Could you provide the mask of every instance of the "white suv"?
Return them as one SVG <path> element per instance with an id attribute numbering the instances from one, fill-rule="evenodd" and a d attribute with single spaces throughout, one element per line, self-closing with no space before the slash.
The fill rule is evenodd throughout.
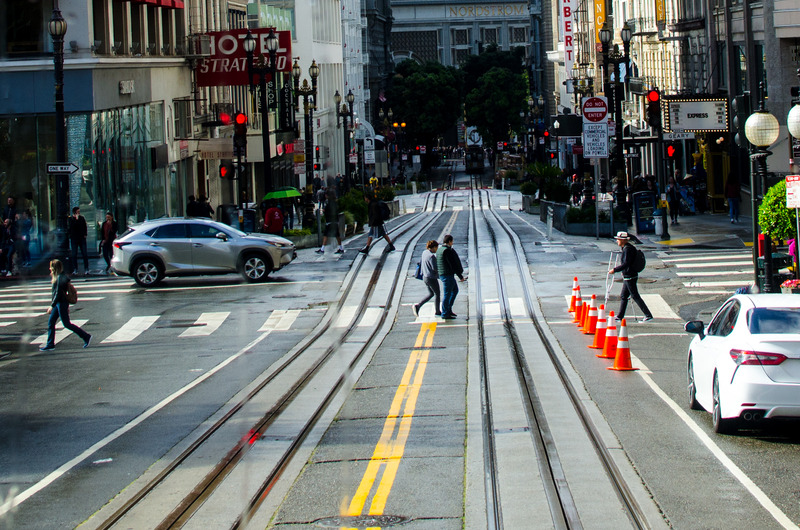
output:
<path id="1" fill-rule="evenodd" d="M 149 287 L 156 285 L 166 276 L 206 275 L 239 272 L 249 282 L 265 281 L 270 272 L 278 270 L 296 258 L 295 245 L 287 239 L 269 234 L 247 234 L 224 224 L 207 219 L 191 218 L 161 218 L 132 226 L 114 241 L 111 267 L 118 274 L 132 276 L 140 286 Z"/>

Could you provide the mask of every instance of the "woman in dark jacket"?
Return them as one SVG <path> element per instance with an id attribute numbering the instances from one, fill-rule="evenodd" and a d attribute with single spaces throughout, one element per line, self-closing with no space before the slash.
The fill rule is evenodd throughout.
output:
<path id="1" fill-rule="evenodd" d="M 105 272 L 109 274 L 111 260 L 113 253 L 113 243 L 118 234 L 118 223 L 115 221 L 111 212 L 107 212 L 105 221 L 101 224 L 101 244 L 103 257 L 107 265 Z"/>
<path id="2" fill-rule="evenodd" d="M 84 342 L 84 349 L 90 345 L 92 335 L 86 332 L 79 327 L 70 322 L 69 313 L 69 304 L 66 297 L 68 285 L 70 282 L 68 275 L 64 273 L 62 262 L 56 259 L 50 261 L 51 287 L 51 305 L 46 312 L 49 313 L 47 342 L 38 350 L 43 351 L 47 351 L 55 349 L 55 326 L 60 317 L 65 329 L 68 329 L 79 336 Z"/>

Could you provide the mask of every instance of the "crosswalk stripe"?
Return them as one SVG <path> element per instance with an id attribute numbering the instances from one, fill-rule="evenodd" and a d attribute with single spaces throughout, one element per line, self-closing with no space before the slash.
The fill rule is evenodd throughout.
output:
<path id="1" fill-rule="evenodd" d="M 717 276 L 748 275 L 752 275 L 754 271 L 750 270 L 751 271 L 709 271 L 687 272 L 677 272 L 676 275 L 680 277 L 706 277 Z"/>
<path id="2" fill-rule="evenodd" d="M 206 336 L 210 335 L 220 327 L 230 314 L 230 312 L 203 312 L 195 322 L 193 326 L 187 329 L 180 334 L 179 337 L 191 337 Z"/>
<path id="3" fill-rule="evenodd" d="M 16 321 L 11 321 L 9 322 L 0 322 L 0 327 L 6 327 L 11 325 L 16 324 Z"/>
<path id="4" fill-rule="evenodd" d="M 343 307 L 333 327 L 338 328 L 347 327 L 350 323 L 355 315 L 358 306 L 354 305 L 349 305 Z"/>
<path id="5" fill-rule="evenodd" d="M 263 332 L 272 330 L 277 331 L 284 331 L 289 330 L 299 314 L 301 310 L 274 310 L 258 331 Z"/>
<path id="6" fill-rule="evenodd" d="M 0 313 L 0 318 L 31 318 L 40 316 L 46 314 L 47 308 L 50 306 L 42 306 L 44 307 L 31 308 L 30 307 L 31 311 L 22 312 L 6 313 Z"/>
<path id="7" fill-rule="evenodd" d="M 699 282 L 701 281 L 693 282 L 683 282 L 685 287 L 741 287 L 750 283 L 746 281 L 740 280 L 733 280 L 731 281 L 717 281 Z"/>
<path id="8" fill-rule="evenodd" d="M 104 343 L 111 343 L 128 342 L 132 341 L 149 328 L 154 323 L 158 320 L 159 316 L 141 316 L 133 317 L 120 328 L 101 342 Z"/>
<path id="9" fill-rule="evenodd" d="M 54 341 L 56 344 L 71 334 L 72 332 L 64 328 L 62 323 L 59 321 L 56 325 L 56 332 Z M 47 333 L 44 333 L 29 343 L 35 345 L 44 345 L 47 340 Z M 89 321 L 87 320 L 77 319 L 73 320 L 71 318 L 71 323 L 81 327 Z"/>
<path id="10" fill-rule="evenodd" d="M 527 316 L 527 311 L 524 303 L 522 297 L 510 297 L 509 300 L 509 304 L 512 317 L 523 317 Z"/>
<path id="11" fill-rule="evenodd" d="M 680 320 L 680 318 L 664 300 L 660 294 L 641 294 L 642 298 L 655 318 L 662 318 Z"/>
<path id="12" fill-rule="evenodd" d="M 752 266 L 753 263 L 752 260 L 746 260 L 742 261 L 730 261 L 724 262 L 702 263 L 681 263 L 673 265 L 677 268 L 711 268 L 733 266 Z"/>
<path id="13" fill-rule="evenodd" d="M 668 263 L 696 261 L 715 261 L 721 259 L 743 259 L 743 257 L 751 255 L 749 249 L 745 254 L 745 252 L 733 254 L 734 253 L 722 254 L 700 254 L 693 256 L 686 256 L 678 258 L 662 258 L 661 261 Z"/>
<path id="14" fill-rule="evenodd" d="M 733 292 L 729 290 L 688 290 L 688 294 L 700 295 L 719 294 L 728 294 L 732 296 Z"/>
<path id="15" fill-rule="evenodd" d="M 376 307 L 368 307 L 364 312 L 364 313 L 358 324 L 359 327 L 374 327 L 378 322 L 383 309 Z"/>
<path id="16" fill-rule="evenodd" d="M 500 318 L 501 314 L 499 302 L 484 302 L 484 318 Z"/>

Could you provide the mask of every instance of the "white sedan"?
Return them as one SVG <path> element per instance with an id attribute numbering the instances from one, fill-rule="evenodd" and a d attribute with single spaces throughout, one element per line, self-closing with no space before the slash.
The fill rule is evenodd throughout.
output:
<path id="1" fill-rule="evenodd" d="M 718 433 L 733 433 L 740 425 L 771 418 L 800 418 L 800 294 L 760 294 L 756 295 L 736 295 L 728 299 L 720 308 L 706 327 L 701 321 L 686 322 L 685 331 L 698 334 L 690 344 L 688 354 L 688 395 L 690 408 L 711 411 L 714 431 Z"/>

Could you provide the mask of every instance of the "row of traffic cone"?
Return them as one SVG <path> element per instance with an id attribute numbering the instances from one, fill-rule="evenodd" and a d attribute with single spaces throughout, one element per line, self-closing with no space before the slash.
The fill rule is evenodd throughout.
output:
<path id="1" fill-rule="evenodd" d="M 597 307 L 596 295 L 592 295 L 589 301 L 583 301 L 581 295 L 577 277 L 575 276 L 568 311 L 574 313 L 573 321 L 584 334 L 594 335 L 593 343 L 587 347 L 594 349 L 599 349 L 603 351 L 597 354 L 597 358 L 614 358 L 614 365 L 606 369 L 621 371 L 639 370 L 631 366 L 631 362 L 626 319 L 622 318 L 618 334 L 614 312 L 610 311 L 606 319 L 604 304 Z"/>

